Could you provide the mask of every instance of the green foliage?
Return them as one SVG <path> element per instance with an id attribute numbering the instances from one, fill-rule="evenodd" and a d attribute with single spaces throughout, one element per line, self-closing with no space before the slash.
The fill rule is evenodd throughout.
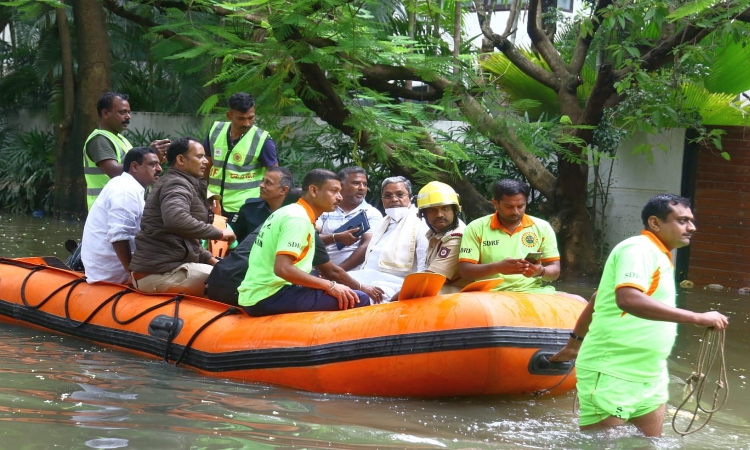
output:
<path id="1" fill-rule="evenodd" d="M 49 210 L 51 198 L 50 191 L 52 184 L 52 172 L 54 164 L 54 137 L 51 132 L 33 131 L 26 133 L 18 132 L 4 124 L 0 124 L 0 160 L 4 161 L 0 168 L 0 210 L 17 213 L 22 212 L 30 212 L 38 209 Z"/>

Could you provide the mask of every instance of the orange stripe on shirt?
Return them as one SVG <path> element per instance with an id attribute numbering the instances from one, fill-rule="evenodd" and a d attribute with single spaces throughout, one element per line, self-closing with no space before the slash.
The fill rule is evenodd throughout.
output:
<path id="1" fill-rule="evenodd" d="M 650 285 L 648 289 L 645 293 L 646 295 L 651 296 L 655 291 L 658 287 L 659 282 L 660 278 L 660 269 L 657 268 L 652 275 L 652 280 Z"/>

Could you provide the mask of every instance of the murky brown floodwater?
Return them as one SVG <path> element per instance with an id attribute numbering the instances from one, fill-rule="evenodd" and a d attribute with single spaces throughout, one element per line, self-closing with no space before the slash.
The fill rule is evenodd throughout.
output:
<path id="1" fill-rule="evenodd" d="M 488 449 L 492 448 L 623 449 L 750 449 L 750 391 L 747 385 L 750 297 L 731 292 L 713 292 L 697 287 L 680 293 L 683 306 L 698 310 L 717 308 L 730 316 L 726 353 L 729 382 L 729 401 L 702 432 L 681 439 L 666 422 L 662 439 L 644 439 L 628 428 L 603 433 L 587 434 L 578 433 L 573 394 L 556 397 L 482 398 L 422 401 L 371 397 L 332 396 L 204 377 L 191 370 L 101 347 L 70 337 L 0 323 L 0 449 L 98 448 L 179 449 L 331 448 Z M 81 223 L 2 215 L 0 219 L 0 256 L 54 255 L 64 260 L 67 255 L 62 243 L 69 238 L 80 238 Z M 672 375 L 670 411 L 681 402 L 683 383 L 696 359 L 703 329 L 691 326 L 682 328 L 671 361 Z M 583 285 L 567 285 L 560 288 L 588 297 L 594 287 Z"/>

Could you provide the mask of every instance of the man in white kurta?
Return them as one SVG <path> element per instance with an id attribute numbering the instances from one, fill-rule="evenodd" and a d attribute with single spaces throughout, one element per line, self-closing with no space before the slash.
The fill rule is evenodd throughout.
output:
<path id="1" fill-rule="evenodd" d="M 90 209 L 84 228 L 81 252 L 87 283 L 93 283 L 103 281 L 122 284 L 128 283 L 130 276 L 128 269 L 132 253 L 135 249 L 134 238 L 140 227 L 140 223 L 143 211 L 145 188 L 155 183 L 161 171 L 158 156 L 153 149 L 145 147 L 132 148 L 126 155 L 123 166 L 125 170 L 122 175 L 110 179 Z"/>
<path id="2" fill-rule="evenodd" d="M 405 177 L 391 177 L 382 182 L 382 198 L 386 215 L 375 230 L 367 249 L 363 270 L 348 272 L 351 276 L 364 285 L 374 285 L 382 288 L 386 293 L 386 299 L 399 291 L 405 277 L 412 272 L 423 272 L 426 268 L 425 259 L 429 243 L 425 235 L 429 228 L 423 220 L 418 217 L 416 206 L 411 203 L 411 184 Z"/>

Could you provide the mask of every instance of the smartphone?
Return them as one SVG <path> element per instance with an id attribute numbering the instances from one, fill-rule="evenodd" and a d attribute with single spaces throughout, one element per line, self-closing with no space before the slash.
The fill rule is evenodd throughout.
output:
<path id="1" fill-rule="evenodd" d="M 529 262 L 533 264 L 534 264 L 538 263 L 542 256 L 542 252 L 529 252 L 524 259 Z"/>

